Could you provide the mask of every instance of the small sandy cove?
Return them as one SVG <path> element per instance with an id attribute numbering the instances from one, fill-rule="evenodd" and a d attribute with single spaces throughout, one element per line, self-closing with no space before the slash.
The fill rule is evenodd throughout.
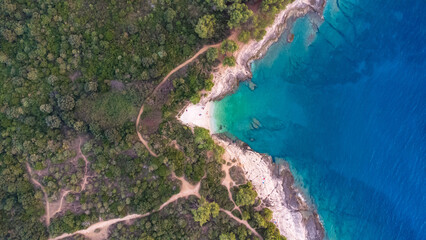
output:
<path id="1" fill-rule="evenodd" d="M 204 105 L 200 104 L 194 105 L 192 104 L 186 107 L 181 114 L 179 119 L 183 123 L 187 125 L 192 127 L 197 126 L 210 130 L 211 133 L 213 133 L 214 125 L 213 110 L 214 112 L 214 104 L 213 102 L 209 102 Z"/>

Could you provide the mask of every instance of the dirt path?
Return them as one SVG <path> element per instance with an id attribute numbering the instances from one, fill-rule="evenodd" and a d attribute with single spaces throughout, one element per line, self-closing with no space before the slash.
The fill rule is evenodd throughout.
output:
<path id="1" fill-rule="evenodd" d="M 80 136 L 79 141 L 79 153 L 81 157 L 82 157 L 85 162 L 85 170 L 83 180 L 81 184 L 81 188 L 79 192 L 80 192 L 84 191 L 87 185 L 87 180 L 90 176 L 89 177 L 87 173 L 88 171 L 88 167 L 89 161 L 88 161 L 86 156 L 82 153 L 81 148 L 82 143 L 82 139 Z"/>
<path id="2" fill-rule="evenodd" d="M 62 239 L 73 236 L 73 235 L 80 234 L 93 240 L 98 239 L 106 239 L 108 236 L 108 228 L 112 225 L 121 222 L 135 219 L 140 218 L 147 216 L 151 214 L 151 212 L 142 215 L 138 214 L 132 214 L 122 218 L 117 218 L 99 222 L 92 225 L 86 229 L 77 231 L 73 233 L 65 233 L 59 236 L 54 238 L 50 238 L 50 240 L 57 240 Z"/>
<path id="3" fill-rule="evenodd" d="M 159 209 L 143 214 L 132 214 L 122 218 L 117 218 L 99 222 L 92 225 L 86 229 L 77 231 L 73 233 L 65 233 L 59 236 L 54 238 L 50 238 L 49 240 L 57 240 L 65 238 L 70 237 L 77 234 L 81 234 L 90 239 L 95 240 L 100 240 L 108 238 L 108 228 L 112 225 L 121 222 L 140 218 L 148 216 L 153 213 L 160 211 L 166 206 L 180 198 L 185 198 L 191 195 L 194 195 L 201 199 L 199 192 L 201 180 L 198 184 L 194 185 L 191 184 L 182 177 L 178 177 L 172 172 L 172 177 L 181 181 L 181 187 L 180 192 L 172 196 L 171 198 L 161 205 Z"/>
<path id="4" fill-rule="evenodd" d="M 163 84 L 167 81 L 170 76 L 185 66 L 190 63 L 200 55 L 207 51 L 210 48 L 215 48 L 219 47 L 221 43 L 216 43 L 218 44 L 208 45 L 203 47 L 194 55 L 192 57 L 181 64 L 168 73 L 147 98 L 148 99 L 149 98 L 157 92 Z M 136 131 L 140 140 L 145 147 L 146 147 L 148 151 L 152 156 L 157 157 L 158 155 L 154 152 L 152 151 L 147 142 L 142 136 L 139 131 L 139 124 L 141 116 L 144 110 L 144 103 L 141 107 L 136 120 Z"/>
<path id="5" fill-rule="evenodd" d="M 241 224 L 245 225 L 250 231 L 258 237 L 258 238 L 263 239 L 259 233 L 254 229 L 250 226 L 246 220 L 242 220 L 233 215 L 230 211 L 220 208 L 222 209 L 219 210 L 225 213 L 230 217 Z"/>
<path id="6" fill-rule="evenodd" d="M 230 188 L 235 185 L 235 183 L 230 176 L 229 169 L 236 164 L 227 165 L 228 162 L 222 165 L 222 171 L 225 171 L 225 177 L 222 182 L 222 186 L 223 185 L 227 188 L 228 192 L 229 199 L 231 200 L 234 205 L 234 209 L 237 209 L 240 213 L 242 216 L 242 212 L 240 208 L 235 202 L 233 199 L 232 194 Z"/>
<path id="7" fill-rule="evenodd" d="M 222 171 L 226 172 L 225 173 L 225 178 L 223 179 L 221 184 L 225 186 L 227 188 L 228 192 L 229 199 L 233 202 L 234 206 L 234 208 L 233 210 L 237 209 L 240 213 L 242 216 L 242 212 L 240 208 L 235 202 L 233 199 L 231 191 L 231 186 L 235 186 L 236 185 L 235 183 L 230 176 L 229 169 L 237 164 L 236 163 L 232 163 L 232 160 L 230 156 L 225 152 L 224 156 L 223 154 L 223 160 L 224 158 L 225 162 L 226 163 L 222 164 Z M 230 165 L 227 164 L 230 163 Z"/>
<path id="8" fill-rule="evenodd" d="M 54 238 L 50 238 L 49 240 L 58 240 L 73 236 L 73 235 L 80 234 L 92 240 L 103 240 L 108 238 L 108 229 L 110 226 L 120 222 L 132 220 L 149 216 L 151 214 L 160 211 L 165 207 L 171 203 L 181 198 L 186 198 L 192 195 L 194 195 L 199 198 L 201 198 L 199 192 L 201 181 L 194 185 L 190 184 L 184 177 L 178 177 L 172 172 L 172 177 L 181 181 L 181 187 L 180 192 L 170 197 L 166 202 L 161 205 L 159 209 L 143 214 L 131 214 L 126 216 L 122 218 L 117 218 L 99 222 L 92 225 L 85 229 L 77 231 L 73 233 L 65 233 L 61 235 Z M 244 225 L 254 234 L 261 239 L 263 238 L 258 234 L 256 230 L 251 227 L 246 220 L 242 220 L 235 216 L 229 211 L 221 208 L 220 210 L 239 223 Z M 41 184 L 38 186 L 42 187 Z"/>
<path id="9" fill-rule="evenodd" d="M 142 143 L 146 148 L 151 155 L 155 157 L 158 157 L 158 155 L 152 151 L 147 142 L 142 136 L 140 132 L 139 133 L 138 125 L 139 127 L 140 118 L 144 110 L 144 104 L 143 104 L 138 114 L 136 122 L 136 131 L 139 138 Z"/>
<path id="10" fill-rule="evenodd" d="M 45 203 L 45 212 L 46 210 L 45 217 L 46 225 L 49 226 L 50 224 L 50 219 L 54 217 L 58 213 L 60 213 L 63 209 L 64 204 L 63 203 L 66 196 L 70 193 L 80 193 L 85 190 L 88 182 L 87 179 L 91 176 L 88 176 L 88 166 L 89 162 L 86 156 L 82 153 L 81 148 L 82 143 L 83 139 L 79 137 L 78 153 L 74 159 L 79 159 L 77 158 L 82 157 L 85 162 L 85 166 L 84 175 L 79 191 L 66 190 L 62 190 L 61 193 L 60 200 L 53 202 L 49 202 L 48 198 L 47 193 L 41 183 L 34 178 L 33 179 L 32 170 L 28 163 L 26 163 L 27 170 L 30 175 L 31 180 L 36 186 L 40 187 L 44 195 Z"/>
<path id="11" fill-rule="evenodd" d="M 34 178 L 33 178 L 31 166 L 30 168 L 29 163 L 26 163 L 26 167 L 28 172 L 29 173 L 31 182 L 41 189 L 44 195 L 45 203 L 45 208 L 46 214 L 45 212 L 46 225 L 49 226 L 50 224 L 50 204 L 49 204 L 47 192 L 46 193 L 45 189 L 42 184 L 41 184 Z"/>
<path id="12" fill-rule="evenodd" d="M 177 177 L 173 172 L 172 174 L 173 178 L 180 180 L 182 184 L 181 187 L 181 188 L 179 193 L 174 195 L 168 200 L 160 206 L 159 210 L 161 210 L 165 207 L 172 202 L 173 202 L 180 198 L 186 198 L 190 196 L 190 195 L 194 195 L 199 198 L 201 198 L 199 192 L 201 181 L 194 185 L 191 184 L 182 177 Z"/>
<path id="13" fill-rule="evenodd" d="M 179 193 L 172 196 L 171 198 L 161 205 L 159 209 L 143 214 L 131 214 L 126 216 L 122 218 L 117 218 L 99 222 L 92 225 L 85 229 L 77 231 L 73 233 L 65 233 L 61 235 L 54 238 L 50 238 L 49 240 L 58 240 L 73 236 L 77 234 L 80 234 L 92 240 L 102 240 L 108 238 L 108 230 L 110 226 L 115 224 L 121 222 L 132 220 L 149 216 L 151 214 L 162 210 L 166 206 L 180 198 L 185 198 L 191 195 L 194 195 L 201 199 L 199 192 L 200 186 L 201 181 L 194 185 L 191 184 L 182 177 L 178 177 L 172 172 L 172 177 L 181 181 L 182 185 Z M 240 219 L 236 217 L 229 211 L 224 209 L 220 209 L 220 210 L 239 223 L 244 225 L 254 234 L 261 239 L 263 238 L 257 233 L 257 231 L 250 226 L 247 221 Z"/>
<path id="14" fill-rule="evenodd" d="M 61 193 L 61 198 L 60 196 L 59 205 L 58 202 L 51 202 L 50 205 L 51 211 L 49 215 L 49 219 L 53 218 L 53 216 L 62 211 L 63 203 L 63 201 L 66 196 L 72 190 L 66 190 Z"/>

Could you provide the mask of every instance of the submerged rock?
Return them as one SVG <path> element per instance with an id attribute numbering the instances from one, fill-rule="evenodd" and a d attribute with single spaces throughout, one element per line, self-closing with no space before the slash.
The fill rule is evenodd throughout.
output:
<path id="1" fill-rule="evenodd" d="M 292 33 L 291 32 L 288 36 L 287 40 L 289 43 L 293 42 L 295 35 Z"/>
<path id="2" fill-rule="evenodd" d="M 261 127 L 262 127 L 262 126 L 259 120 L 255 118 L 252 119 L 251 128 L 253 129 L 257 129 Z"/>
<path id="3" fill-rule="evenodd" d="M 249 87 L 251 91 L 252 89 L 252 91 L 256 89 L 257 85 L 251 81 L 248 82 L 248 87 Z"/>

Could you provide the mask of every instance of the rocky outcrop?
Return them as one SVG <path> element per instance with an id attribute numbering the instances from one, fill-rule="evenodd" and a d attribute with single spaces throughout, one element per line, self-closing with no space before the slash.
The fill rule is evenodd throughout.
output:
<path id="1" fill-rule="evenodd" d="M 320 240 L 324 239 L 324 231 L 318 216 L 312 208 L 308 206 L 299 190 L 294 187 L 294 178 L 287 166 L 273 164 L 271 157 L 267 155 L 258 153 L 254 151 L 246 144 L 240 141 L 232 141 L 223 134 L 213 135 L 214 140 L 225 149 L 226 153 L 233 159 L 238 160 L 245 173 L 247 180 L 251 181 L 257 192 L 259 197 L 262 201 L 262 205 L 269 208 L 273 211 L 273 221 L 277 226 L 282 234 L 288 239 L 301 240 L 307 239 Z"/>
<path id="2" fill-rule="evenodd" d="M 209 94 L 201 99 L 200 104 L 205 105 L 208 101 L 218 100 L 231 93 L 238 87 L 238 82 L 250 79 L 252 75 L 250 67 L 251 62 L 264 56 L 264 55 L 273 43 L 277 42 L 281 35 L 284 34 L 288 35 L 292 33 L 289 32 L 290 27 L 296 19 L 309 13 L 317 13 L 321 18 L 325 3 L 326 0 L 297 0 L 290 4 L 282 11 L 277 15 L 272 25 L 267 28 L 264 38 L 260 41 L 251 40 L 248 44 L 241 45 L 235 54 L 236 60 L 236 66 L 232 67 L 219 67 L 213 74 L 214 86 Z"/>

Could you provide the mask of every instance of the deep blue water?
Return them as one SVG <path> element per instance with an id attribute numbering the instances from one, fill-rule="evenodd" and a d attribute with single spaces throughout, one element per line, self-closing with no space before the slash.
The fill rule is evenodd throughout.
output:
<path id="1" fill-rule="evenodd" d="M 329 0 L 326 6 L 323 20 L 313 14 L 297 20 L 291 30 L 296 35 L 293 43 L 287 43 L 285 36 L 269 50 L 265 57 L 252 64 L 253 76 L 252 81 L 258 86 L 254 91 L 250 90 L 247 83 L 242 84 L 236 93 L 215 104 L 215 116 L 217 126 L 246 142 L 256 151 L 268 153 L 275 157 L 284 157 L 289 163 L 301 187 L 311 199 L 318 211 L 329 239 L 411 239 L 426 239 L 426 189 L 425 185 L 426 167 L 426 0 L 391 1 L 377 0 Z M 254 117 L 263 125 L 258 129 L 252 129 L 251 124 Z"/>

